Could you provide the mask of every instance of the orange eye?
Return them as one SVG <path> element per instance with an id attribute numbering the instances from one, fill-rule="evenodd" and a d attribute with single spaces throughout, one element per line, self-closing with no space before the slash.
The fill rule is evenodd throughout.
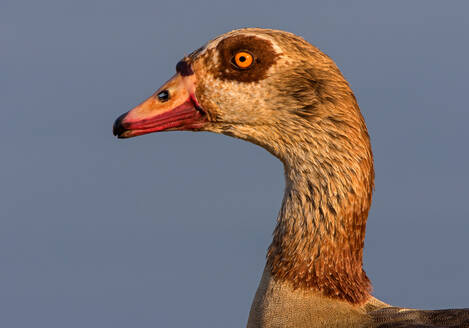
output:
<path id="1" fill-rule="evenodd" d="M 249 52 L 243 51 L 241 51 L 236 53 L 233 59 L 234 64 L 239 68 L 244 69 L 248 68 L 252 65 L 253 61 L 253 57 Z"/>

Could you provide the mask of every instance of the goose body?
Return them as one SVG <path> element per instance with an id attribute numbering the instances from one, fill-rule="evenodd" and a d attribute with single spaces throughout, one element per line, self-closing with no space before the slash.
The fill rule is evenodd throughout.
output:
<path id="1" fill-rule="evenodd" d="M 266 149 L 283 162 L 286 182 L 285 194 L 278 217 L 273 239 L 268 251 L 266 266 L 253 302 L 247 324 L 248 328 L 269 327 L 469 327 L 469 309 L 425 311 L 393 307 L 371 296 L 371 283 L 362 267 L 362 260 L 366 223 L 374 185 L 373 157 L 367 129 L 353 92 L 334 62 L 322 52 L 298 36 L 286 32 L 266 29 L 250 28 L 237 30 L 221 35 L 182 59 L 176 66 L 176 74 L 147 100 L 116 120 L 112 131 L 121 139 L 153 132 L 173 130 L 207 131 L 224 134 L 252 142 Z"/>

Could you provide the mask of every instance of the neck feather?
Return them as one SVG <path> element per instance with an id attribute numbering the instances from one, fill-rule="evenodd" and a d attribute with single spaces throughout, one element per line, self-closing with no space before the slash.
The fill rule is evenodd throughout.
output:
<path id="1" fill-rule="evenodd" d="M 272 243 L 269 248 L 267 262 L 274 278 L 290 283 L 296 288 L 303 288 L 316 290 L 327 296 L 344 300 L 354 304 L 361 304 L 370 297 L 371 284 L 362 267 L 362 259 L 367 215 L 370 206 L 374 179 L 373 162 L 369 139 L 365 124 L 357 106 L 356 102 L 351 110 L 356 112 L 354 125 L 345 121 L 341 122 L 334 118 L 332 124 L 326 120 L 321 121 L 322 127 L 317 128 L 330 132 L 302 139 L 301 148 L 292 143 L 286 152 L 280 156 L 284 163 L 286 180 L 286 189 Z M 345 126 L 355 126 L 355 129 L 349 129 Z M 336 129 L 330 130 L 331 125 Z"/>

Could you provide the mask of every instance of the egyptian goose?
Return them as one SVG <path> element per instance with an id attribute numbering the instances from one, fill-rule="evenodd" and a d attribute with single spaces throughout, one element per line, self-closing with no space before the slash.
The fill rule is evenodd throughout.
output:
<path id="1" fill-rule="evenodd" d="M 362 267 L 362 259 L 366 222 L 374 185 L 373 158 L 367 129 L 353 93 L 335 63 L 326 55 L 300 37 L 283 31 L 253 28 L 230 31 L 216 38 L 178 62 L 175 75 L 148 99 L 116 120 L 112 131 L 118 138 L 127 138 L 158 131 L 183 130 L 215 132 L 246 140 L 263 147 L 283 162 L 286 181 L 285 193 L 271 244 L 268 250 L 266 265 L 250 311 L 247 327 L 469 327 L 469 309 L 425 311 L 393 307 L 371 296 L 371 283 Z"/>

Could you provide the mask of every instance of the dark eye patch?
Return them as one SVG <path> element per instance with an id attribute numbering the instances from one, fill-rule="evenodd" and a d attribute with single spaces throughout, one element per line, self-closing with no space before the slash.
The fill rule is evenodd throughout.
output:
<path id="1" fill-rule="evenodd" d="M 220 60 L 215 72 L 215 75 L 219 78 L 227 80 L 234 80 L 242 82 L 256 82 L 265 78 L 268 70 L 276 61 L 279 55 L 274 50 L 271 42 L 270 41 L 253 36 L 238 35 L 224 39 L 217 46 L 217 51 L 219 52 Z M 249 69 L 241 70 L 236 68 L 232 63 L 234 55 L 240 51 L 247 51 L 253 55 L 254 59 L 254 63 Z"/>

